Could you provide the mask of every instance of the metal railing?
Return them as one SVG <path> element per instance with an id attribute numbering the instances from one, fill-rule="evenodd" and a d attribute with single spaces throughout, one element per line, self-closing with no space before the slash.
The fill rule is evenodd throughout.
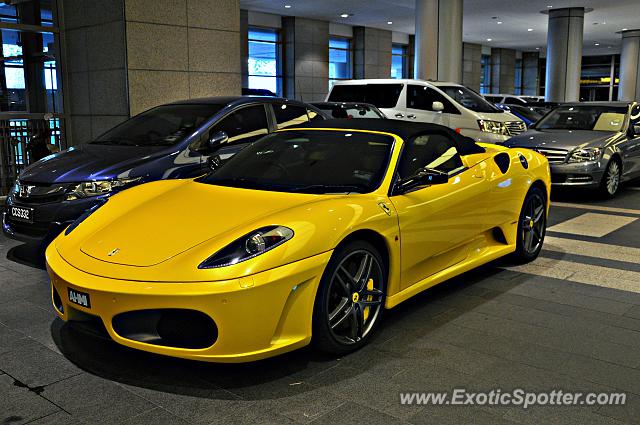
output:
<path id="1" fill-rule="evenodd" d="M 16 113 L 0 113 L 0 196 L 6 195 L 23 169 L 28 165 L 50 154 L 65 148 L 64 133 L 64 117 L 50 114 Z"/>

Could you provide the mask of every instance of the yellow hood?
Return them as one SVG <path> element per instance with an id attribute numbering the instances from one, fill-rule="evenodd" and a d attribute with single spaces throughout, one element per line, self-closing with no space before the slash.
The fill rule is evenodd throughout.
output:
<path id="1" fill-rule="evenodd" d="M 141 193 L 138 202 L 128 208 L 116 196 L 100 209 L 102 226 L 94 231 L 86 233 L 80 245 L 80 250 L 93 258 L 110 263 L 142 267 L 152 266 L 165 261 L 201 243 L 280 211 L 285 210 L 315 199 L 314 195 L 296 194 L 281 194 L 274 192 L 232 188 L 189 182 L 172 188 L 157 195 L 148 198 Z"/>

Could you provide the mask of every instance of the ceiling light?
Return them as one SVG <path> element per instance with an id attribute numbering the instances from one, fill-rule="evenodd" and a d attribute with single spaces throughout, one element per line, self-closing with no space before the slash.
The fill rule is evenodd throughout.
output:
<path id="1" fill-rule="evenodd" d="M 497 21 L 497 24 L 501 24 L 504 22 L 500 21 Z"/>
<path id="2" fill-rule="evenodd" d="M 394 23 L 391 21 L 387 21 L 388 26 L 389 25 L 392 25 Z"/>
<path id="3" fill-rule="evenodd" d="M 540 47 L 536 47 L 536 50 L 540 50 Z"/>
<path id="4" fill-rule="evenodd" d="M 347 18 L 351 15 L 347 13 L 343 13 L 339 16 L 342 18 Z"/>
<path id="5" fill-rule="evenodd" d="M 622 31 L 626 31 L 629 29 L 625 28 L 622 28 Z"/>
<path id="6" fill-rule="evenodd" d="M 492 38 L 487 38 L 486 40 L 490 42 L 491 40 L 492 42 Z"/>
<path id="7" fill-rule="evenodd" d="M 554 6 L 550 5 L 547 5 L 547 8 L 551 8 Z"/>
<path id="8" fill-rule="evenodd" d="M 533 28 L 528 28 L 527 30 L 528 32 L 532 32 L 533 30 Z"/>
<path id="9" fill-rule="evenodd" d="M 601 44 L 599 43 L 595 43 L 595 46 L 599 46 Z"/>
<path id="10" fill-rule="evenodd" d="M 284 8 L 288 8 L 287 9 L 292 7 L 293 6 L 286 4 L 288 5 L 284 5 Z"/>

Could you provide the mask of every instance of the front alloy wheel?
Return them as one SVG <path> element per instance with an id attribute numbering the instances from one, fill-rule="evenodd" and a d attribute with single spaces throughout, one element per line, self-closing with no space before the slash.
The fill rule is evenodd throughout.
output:
<path id="1" fill-rule="evenodd" d="M 613 197 L 617 194 L 619 187 L 620 183 L 621 169 L 620 164 L 615 160 L 611 160 L 608 165 L 602 180 L 601 187 L 601 191 L 605 196 L 609 197 Z"/>
<path id="2" fill-rule="evenodd" d="M 386 279 L 384 263 L 376 249 L 367 242 L 357 241 L 336 250 L 324 273 L 314 308 L 314 344 L 323 350 L 335 354 L 343 354 L 353 350 L 364 344 L 380 319 L 383 310 Z"/>

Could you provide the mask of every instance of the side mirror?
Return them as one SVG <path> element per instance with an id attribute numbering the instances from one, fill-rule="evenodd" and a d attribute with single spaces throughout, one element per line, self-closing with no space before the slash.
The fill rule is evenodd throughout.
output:
<path id="1" fill-rule="evenodd" d="M 209 138 L 207 142 L 207 147 L 210 149 L 214 149 L 218 147 L 218 145 L 222 144 L 228 141 L 229 138 L 226 132 L 222 131 L 218 131 L 210 134 Z"/>
<path id="2" fill-rule="evenodd" d="M 449 179 L 448 173 L 433 169 L 420 169 L 417 174 L 409 178 L 403 179 L 398 182 L 395 190 L 396 194 L 403 194 L 420 187 L 447 183 Z"/>
<path id="3" fill-rule="evenodd" d="M 442 102 L 438 101 L 434 101 L 432 104 L 432 110 L 436 112 L 440 112 L 444 110 L 444 105 Z"/>

